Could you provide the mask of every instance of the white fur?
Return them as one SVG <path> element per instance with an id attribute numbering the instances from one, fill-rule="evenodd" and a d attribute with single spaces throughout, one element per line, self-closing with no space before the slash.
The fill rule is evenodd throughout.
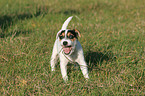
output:
<path id="1" fill-rule="evenodd" d="M 56 38 L 56 40 L 53 47 L 53 50 L 50 63 L 51 63 L 51 71 L 55 71 L 55 65 L 57 62 L 58 57 L 60 61 L 60 63 L 61 73 L 64 80 L 65 81 L 69 80 L 68 79 L 67 72 L 67 66 L 68 62 L 72 61 L 73 62 L 77 62 L 79 64 L 83 74 L 86 79 L 89 79 L 87 67 L 87 65 L 84 58 L 83 51 L 83 50 L 79 41 L 77 40 L 76 40 L 73 42 L 65 36 L 65 38 L 60 41 L 59 38 Z M 69 46 L 70 44 L 72 47 L 71 53 L 67 55 L 65 54 L 64 53 L 62 49 L 63 43 L 65 41 L 67 41 Z M 69 19 L 69 23 L 70 21 L 72 19 Z M 68 20 L 67 18 L 66 22 Z M 67 31 L 66 28 L 65 30 Z M 58 32 L 59 33 L 62 31 Z M 58 33 L 57 35 L 59 35 Z M 67 24 L 68 26 L 68 23 Z"/>
<path id="2" fill-rule="evenodd" d="M 74 16 L 72 16 L 68 18 L 64 23 L 61 29 L 62 30 L 66 30 L 69 23 L 73 17 Z"/>

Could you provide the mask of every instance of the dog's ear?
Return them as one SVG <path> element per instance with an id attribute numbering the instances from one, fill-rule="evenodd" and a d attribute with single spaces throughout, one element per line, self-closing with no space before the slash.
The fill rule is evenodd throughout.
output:
<path id="1" fill-rule="evenodd" d="M 80 32 L 76 29 L 74 29 L 74 30 L 77 35 L 77 36 L 81 37 L 81 36 Z"/>

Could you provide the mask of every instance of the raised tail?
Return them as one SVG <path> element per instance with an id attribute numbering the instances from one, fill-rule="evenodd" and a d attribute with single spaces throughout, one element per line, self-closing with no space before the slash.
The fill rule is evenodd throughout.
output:
<path id="1" fill-rule="evenodd" d="M 62 26 L 61 30 L 66 30 L 69 23 L 73 17 L 74 16 L 70 16 L 64 23 Z"/>
<path id="2" fill-rule="evenodd" d="M 61 32 L 62 30 L 66 30 L 69 23 L 73 17 L 74 16 L 70 16 L 64 23 L 62 26 L 61 30 L 59 30 L 56 36 L 57 39 L 58 37 L 58 36 Z"/>

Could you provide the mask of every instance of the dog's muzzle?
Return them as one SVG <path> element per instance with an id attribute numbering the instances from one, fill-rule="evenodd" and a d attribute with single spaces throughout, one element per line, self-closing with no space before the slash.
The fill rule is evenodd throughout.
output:
<path id="1" fill-rule="evenodd" d="M 67 55 L 71 53 L 72 47 L 70 44 L 69 46 L 67 41 L 64 41 L 63 44 L 62 48 L 63 46 L 63 52 Z"/>

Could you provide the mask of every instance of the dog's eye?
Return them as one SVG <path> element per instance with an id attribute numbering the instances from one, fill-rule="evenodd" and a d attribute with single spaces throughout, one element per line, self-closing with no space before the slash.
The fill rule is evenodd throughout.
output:
<path id="1" fill-rule="evenodd" d="M 59 36 L 60 39 L 63 39 L 65 37 L 63 36 Z"/>
<path id="2" fill-rule="evenodd" d="M 71 35 L 67 38 L 72 39 L 75 37 L 72 35 Z"/>

